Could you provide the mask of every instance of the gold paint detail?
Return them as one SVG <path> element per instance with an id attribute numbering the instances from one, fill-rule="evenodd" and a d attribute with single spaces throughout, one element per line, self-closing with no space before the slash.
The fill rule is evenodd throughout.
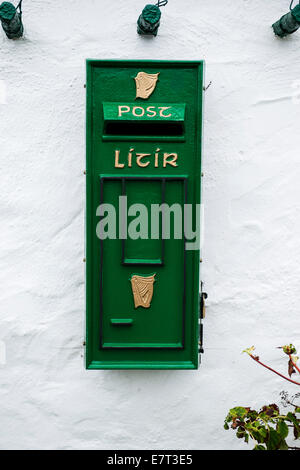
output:
<path id="1" fill-rule="evenodd" d="M 147 156 L 151 156 L 151 154 L 147 153 L 137 153 L 136 155 L 137 157 L 136 162 L 138 166 L 143 167 L 147 167 L 150 163 L 150 161 L 144 162 L 142 162 L 142 159 Z"/>
<path id="2" fill-rule="evenodd" d="M 119 163 L 120 150 L 115 150 L 115 168 L 124 168 L 125 165 L 123 163 Z"/>
<path id="3" fill-rule="evenodd" d="M 164 169 L 167 165 L 167 164 L 175 167 L 178 166 L 176 162 L 178 157 L 177 153 L 164 153 L 163 161 L 163 165 Z M 168 158 L 173 157 L 170 159 Z"/>
<path id="4" fill-rule="evenodd" d="M 136 85 L 136 98 L 148 99 L 155 89 L 157 82 L 159 73 L 153 74 L 149 74 L 145 72 L 138 72 L 137 76 L 135 77 L 134 78 Z"/>
<path id="5" fill-rule="evenodd" d="M 149 308 L 150 306 L 153 295 L 154 285 L 156 273 L 154 275 L 148 276 L 133 275 L 130 280 L 131 284 L 134 301 L 135 308 L 138 308 L 140 306 L 145 308 Z"/>
<path id="6" fill-rule="evenodd" d="M 152 153 L 146 153 L 136 152 L 133 147 L 129 149 L 127 156 L 123 155 L 119 149 L 114 149 L 114 167 L 119 169 L 123 169 L 126 167 L 131 168 L 135 166 L 142 168 L 150 166 L 154 166 L 155 169 L 161 167 L 165 168 L 169 165 L 172 167 L 177 167 L 178 154 L 174 152 L 172 153 L 160 153 L 160 149 L 158 148 Z"/>

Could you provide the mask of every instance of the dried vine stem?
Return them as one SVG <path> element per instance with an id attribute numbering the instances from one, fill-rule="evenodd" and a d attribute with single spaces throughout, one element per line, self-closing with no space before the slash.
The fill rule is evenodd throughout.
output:
<path id="1" fill-rule="evenodd" d="M 300 383 L 293 380 L 287 377 L 270 367 L 260 361 L 258 357 L 253 355 L 254 354 L 249 353 L 249 356 L 255 361 L 261 365 L 274 373 L 278 375 L 284 379 L 292 383 L 300 386 Z M 299 372 L 300 374 L 300 372 L 297 366 L 298 373 Z M 292 360 L 293 364 L 295 363 Z"/>

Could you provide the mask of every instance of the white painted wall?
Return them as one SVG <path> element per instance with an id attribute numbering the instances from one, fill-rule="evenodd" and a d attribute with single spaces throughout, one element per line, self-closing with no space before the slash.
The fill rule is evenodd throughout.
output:
<path id="1" fill-rule="evenodd" d="M 275 347 L 290 341 L 299 345 L 300 263 L 300 163 L 299 159 L 300 67 L 299 53 L 300 31 L 286 40 L 278 40 L 272 35 L 271 24 L 288 10 L 289 0 L 231 0 L 171 0 L 163 10 L 159 35 L 154 40 L 136 35 L 136 20 L 145 2 L 138 0 L 23 0 L 25 40 L 9 41 L 0 31 L 0 149 L 1 161 L 0 302 L 1 378 L 0 393 L 1 449 L 76 449 L 145 448 L 214 449 L 245 448 L 230 432 L 223 430 L 223 420 L 229 408 L 236 405 L 258 406 L 278 400 L 279 390 L 298 391 L 241 354 L 241 350 L 253 344 L 268 362 L 285 371 L 286 362 Z M 84 215 L 85 183 L 83 173 L 85 165 L 85 58 L 156 59 L 203 59 L 207 61 L 206 80 L 214 82 L 206 93 L 204 163 L 205 234 L 202 275 L 209 298 L 205 328 L 205 351 L 199 371 L 86 371 L 83 364 L 84 316 Z"/>

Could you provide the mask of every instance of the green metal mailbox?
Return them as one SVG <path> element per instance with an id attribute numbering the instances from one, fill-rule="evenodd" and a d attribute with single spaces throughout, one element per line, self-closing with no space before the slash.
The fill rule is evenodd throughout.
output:
<path id="1" fill-rule="evenodd" d="M 87 60 L 87 155 L 86 178 L 87 201 L 86 214 L 86 368 L 93 369 L 198 369 L 200 329 L 199 260 L 199 244 L 188 250 L 188 242 L 193 239 L 186 234 L 186 214 L 191 214 L 194 229 L 200 205 L 203 75 L 203 61 L 115 61 Z M 158 214 L 158 228 L 153 229 L 154 219 L 153 213 Z M 182 218 L 177 218 L 181 210 Z"/>

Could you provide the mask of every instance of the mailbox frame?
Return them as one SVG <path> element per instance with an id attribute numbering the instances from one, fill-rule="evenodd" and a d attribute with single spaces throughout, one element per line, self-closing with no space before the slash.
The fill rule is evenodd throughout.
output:
<path id="1" fill-rule="evenodd" d="M 127 67 L 143 69 L 149 67 L 155 67 L 160 70 L 172 66 L 179 68 L 197 68 L 197 95 L 195 99 L 197 103 L 197 114 L 195 124 L 199 138 L 195 140 L 195 147 L 194 151 L 199 166 L 195 168 L 194 181 L 194 203 L 201 204 L 201 176 L 203 129 L 203 103 L 204 61 L 171 61 L 149 60 L 99 60 L 89 59 L 85 62 L 87 67 L 86 98 L 87 117 L 86 122 L 86 236 L 85 240 L 86 252 L 86 369 L 197 369 L 199 364 L 199 339 L 202 338 L 200 311 L 200 285 L 199 281 L 200 263 L 200 248 L 193 253 L 192 265 L 193 271 L 193 282 L 188 286 L 184 286 L 184 290 L 188 288 L 194 291 L 192 310 L 193 310 L 191 330 L 193 335 L 190 339 L 193 344 L 189 361 L 175 360 L 166 361 L 148 360 L 149 356 L 145 354 L 145 360 L 125 361 L 121 359 L 117 361 L 95 360 L 94 353 L 95 345 L 93 339 L 94 318 L 93 301 L 96 287 L 93 278 L 93 245 L 92 241 L 94 228 L 93 223 L 93 188 L 95 176 L 93 172 L 93 157 L 92 146 L 93 138 L 92 115 L 93 103 L 92 99 L 93 89 L 92 76 L 94 67 Z M 185 135 L 167 136 L 135 136 L 134 140 L 131 136 L 112 136 L 102 134 L 102 141 L 144 141 L 149 142 L 158 140 L 164 142 L 185 142 Z M 148 175 L 144 178 L 171 179 L 170 175 L 164 175 L 162 171 L 155 175 Z M 99 183 L 105 178 L 120 179 L 115 173 L 110 175 L 106 174 L 99 175 Z M 183 179 L 186 188 L 187 180 L 185 174 L 180 175 L 176 174 L 173 179 Z M 122 248 L 122 257 L 124 265 L 124 252 Z M 184 323 L 183 325 L 183 337 L 184 335 Z M 136 272 L 140 268 L 136 267 Z M 102 244 L 103 240 L 98 242 Z M 132 173 L 134 178 L 134 170 Z"/>

